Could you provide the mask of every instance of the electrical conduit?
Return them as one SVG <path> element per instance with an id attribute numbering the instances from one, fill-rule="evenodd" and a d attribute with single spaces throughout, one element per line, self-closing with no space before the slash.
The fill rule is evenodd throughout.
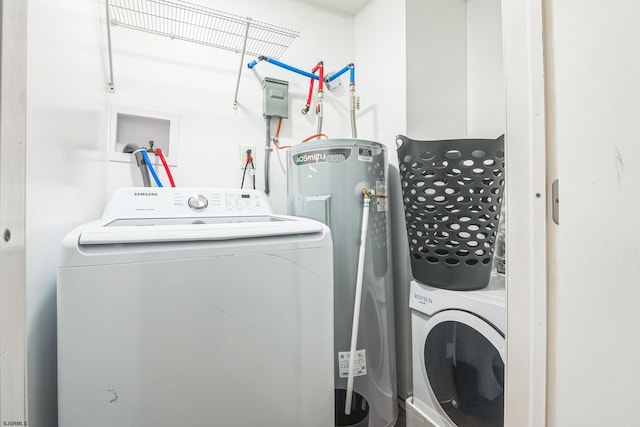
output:
<path id="1" fill-rule="evenodd" d="M 272 151 L 271 144 L 271 116 L 265 117 L 266 125 L 266 139 L 265 152 L 264 183 L 265 187 L 264 191 L 267 196 L 270 192 L 269 180 L 270 168 L 270 155 Z"/>
<path id="2" fill-rule="evenodd" d="M 350 416 L 351 412 L 353 390 L 354 380 L 355 356 L 357 344 L 360 315 L 360 307 L 361 303 L 364 269 L 365 253 L 369 213 L 369 208 L 371 196 L 375 194 L 375 190 L 364 187 L 361 192 L 363 196 L 363 212 L 357 275 L 352 328 L 349 360 L 349 364 L 347 386 L 345 406 L 345 414 Z"/>

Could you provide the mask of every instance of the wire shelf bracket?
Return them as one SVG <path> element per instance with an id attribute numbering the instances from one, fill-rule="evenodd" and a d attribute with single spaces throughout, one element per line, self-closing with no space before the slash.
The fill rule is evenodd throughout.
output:
<path id="1" fill-rule="evenodd" d="M 234 99 L 234 109 L 238 106 L 238 89 L 245 55 L 259 56 L 263 55 L 278 59 L 296 38 L 301 34 L 297 31 L 180 0 L 105 0 L 106 9 L 109 74 L 108 88 L 110 92 L 115 92 L 111 38 L 111 27 L 124 27 L 170 38 L 199 44 L 230 51 L 241 54 L 241 64 L 237 81 Z"/>

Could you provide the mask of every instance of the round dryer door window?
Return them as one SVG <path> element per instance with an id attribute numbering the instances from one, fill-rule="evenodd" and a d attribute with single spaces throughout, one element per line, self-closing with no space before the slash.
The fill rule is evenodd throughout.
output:
<path id="1" fill-rule="evenodd" d="M 467 312 L 456 310 L 449 310 L 438 313 L 429 319 L 424 348 L 424 366 L 433 397 L 453 423 L 459 427 L 498 427 L 504 425 L 504 359 L 505 341 L 503 335 L 485 320 Z"/>

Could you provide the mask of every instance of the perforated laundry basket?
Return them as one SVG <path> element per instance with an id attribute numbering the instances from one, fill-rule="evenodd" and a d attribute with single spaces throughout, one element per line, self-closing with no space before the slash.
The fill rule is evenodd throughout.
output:
<path id="1" fill-rule="evenodd" d="M 489 283 L 494 243 L 496 238 L 504 185 L 504 136 L 494 139 L 465 139 L 426 141 L 415 140 L 399 135 L 396 139 L 398 146 L 398 155 L 412 272 L 415 279 L 431 286 L 454 290 L 470 290 L 484 288 Z"/>

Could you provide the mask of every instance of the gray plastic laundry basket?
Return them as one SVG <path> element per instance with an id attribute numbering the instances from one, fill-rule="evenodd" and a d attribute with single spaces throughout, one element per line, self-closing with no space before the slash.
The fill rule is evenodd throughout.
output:
<path id="1" fill-rule="evenodd" d="M 494 243 L 496 238 L 504 185 L 504 136 L 494 139 L 465 139 L 426 141 L 415 140 L 399 135 L 396 139 L 398 146 L 398 155 L 412 272 L 415 279 L 429 285 L 450 290 L 470 290 L 484 288 L 489 283 Z"/>

